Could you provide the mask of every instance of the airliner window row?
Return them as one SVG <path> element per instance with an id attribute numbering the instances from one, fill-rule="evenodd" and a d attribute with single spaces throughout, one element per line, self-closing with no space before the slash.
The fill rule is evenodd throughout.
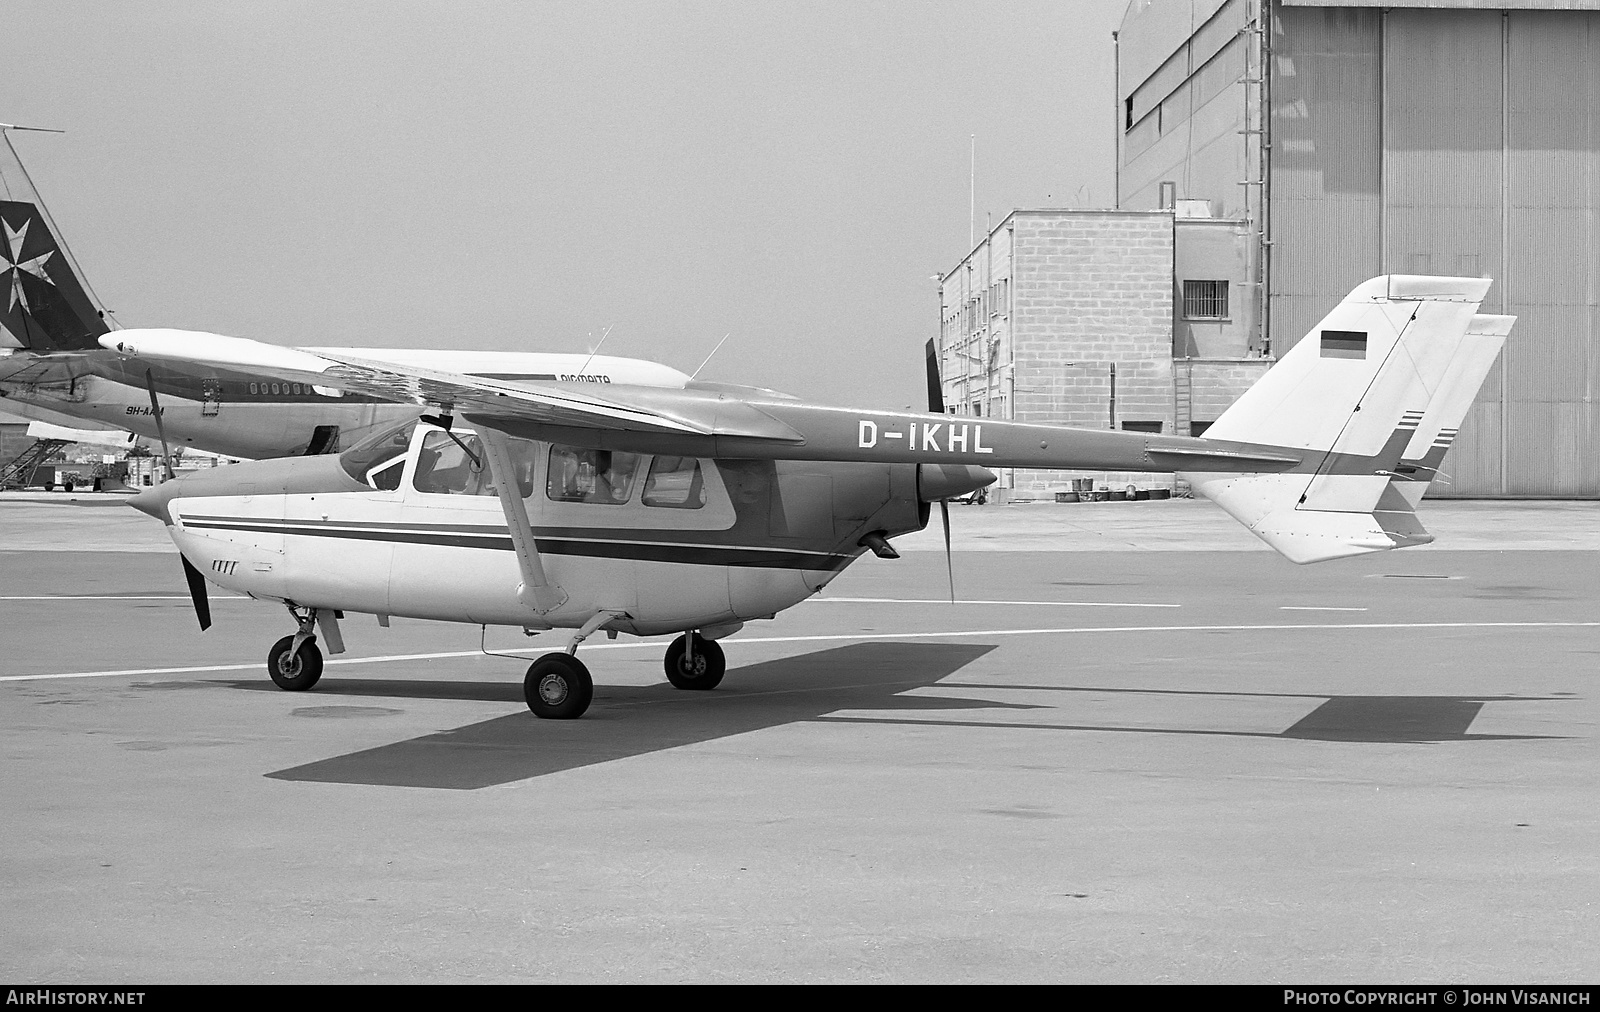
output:
<path id="1" fill-rule="evenodd" d="M 253 395 L 307 395 L 315 392 L 313 386 L 296 383 L 264 383 L 250 382 L 248 386 L 249 393 Z"/>

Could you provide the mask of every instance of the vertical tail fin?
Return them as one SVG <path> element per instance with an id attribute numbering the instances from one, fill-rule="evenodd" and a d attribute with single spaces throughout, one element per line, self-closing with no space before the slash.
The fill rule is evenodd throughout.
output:
<path id="1" fill-rule="evenodd" d="M 1475 366 L 1484 349 L 1483 340 L 1466 336 L 1491 281 L 1484 279 L 1386 275 L 1361 284 L 1209 429 L 1205 438 L 1296 451 L 1306 462 L 1281 474 L 1185 473 L 1191 485 L 1292 561 L 1305 563 L 1432 541 L 1392 482 L 1437 399 L 1447 398 L 1451 412 L 1464 391 L 1467 405 L 1488 371 Z M 1449 418 L 1443 400 L 1434 420 Z"/>
<path id="2" fill-rule="evenodd" d="M 12 145 L 8 133 L 0 129 L 0 134 L 0 233 L 0 347 L 22 348 L 42 352 L 98 349 L 97 338 L 111 330 L 101 310 L 74 269 L 74 264 Z"/>

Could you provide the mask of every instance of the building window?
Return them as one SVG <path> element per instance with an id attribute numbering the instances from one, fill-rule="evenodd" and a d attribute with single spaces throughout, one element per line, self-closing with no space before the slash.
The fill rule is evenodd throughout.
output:
<path id="1" fill-rule="evenodd" d="M 1228 295 L 1229 285 L 1227 281 L 1201 280 L 1185 280 L 1183 292 L 1183 317 L 1190 320 L 1223 320 L 1229 317 Z"/>
<path id="2" fill-rule="evenodd" d="M 1161 433 L 1163 428 L 1163 422 L 1159 420 L 1142 421 L 1138 420 L 1124 420 L 1121 424 L 1122 430 L 1127 431 L 1157 434 Z"/>
<path id="3" fill-rule="evenodd" d="M 1213 423 L 1212 421 L 1191 421 L 1190 426 L 1190 435 L 1193 437 L 1202 437 Z"/>

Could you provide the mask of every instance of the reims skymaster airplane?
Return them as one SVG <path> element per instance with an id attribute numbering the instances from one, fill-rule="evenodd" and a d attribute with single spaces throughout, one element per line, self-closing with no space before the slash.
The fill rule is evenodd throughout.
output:
<path id="1" fill-rule="evenodd" d="M 679 689 L 712 689 L 725 674 L 720 639 L 812 596 L 864 552 L 894 558 L 893 537 L 926 527 L 931 505 L 991 483 L 990 467 L 1175 472 L 1292 562 L 1306 563 L 1431 542 L 1414 510 L 1511 327 L 1512 318 L 1476 315 L 1490 280 L 1388 275 L 1361 284 L 1199 438 L 1069 428 L 945 414 L 930 347 L 928 414 L 826 407 L 765 390 L 721 384 L 510 380 L 326 349 L 291 349 L 240 339 L 163 330 L 121 330 L 98 339 L 133 370 L 155 365 L 198 376 L 226 370 L 301 387 L 338 390 L 423 412 L 333 455 L 264 461 L 199 472 L 138 494 L 130 503 L 165 523 L 179 550 L 202 629 L 210 624 L 205 582 L 287 606 L 297 626 L 269 651 L 268 673 L 284 690 L 310 689 L 323 669 L 318 633 L 334 654 L 344 650 L 338 619 L 353 613 L 523 627 L 575 629 L 567 649 L 535 659 L 523 680 L 528 706 L 541 717 L 578 718 L 592 701 L 593 684 L 576 648 L 596 631 L 644 636 L 681 632 L 666 651 L 666 676 Z"/>

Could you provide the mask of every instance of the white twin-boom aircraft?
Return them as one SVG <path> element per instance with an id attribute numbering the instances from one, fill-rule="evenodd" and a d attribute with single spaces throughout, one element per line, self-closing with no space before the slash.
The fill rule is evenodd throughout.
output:
<path id="1" fill-rule="evenodd" d="M 329 391 L 404 408 L 407 417 L 336 454 L 254 462 L 195 473 L 138 494 L 130 503 L 164 523 L 180 552 L 202 629 L 210 623 L 204 583 L 288 606 L 296 631 L 271 647 L 268 673 L 284 690 L 309 690 L 322 674 L 321 643 L 342 652 L 341 617 L 356 613 L 517 627 L 575 630 L 566 650 L 535 659 L 524 678 L 526 703 L 540 717 L 575 718 L 587 710 L 594 688 L 576 649 L 596 631 L 644 636 L 680 633 L 665 653 L 666 676 L 680 689 L 713 689 L 725 673 L 719 640 L 812 596 L 865 551 L 892 558 L 894 537 L 926 527 L 931 505 L 992 483 L 991 467 L 1174 472 L 1292 562 L 1306 563 L 1431 542 L 1415 510 L 1510 330 L 1513 318 L 1477 314 L 1490 280 L 1386 275 L 1360 284 L 1199 438 L 1060 427 L 945 414 L 930 356 L 930 412 L 908 413 L 822 406 L 758 388 L 696 382 L 663 366 L 608 359 L 603 383 L 577 369 L 538 379 L 477 375 L 448 357 L 379 360 L 352 350 L 283 348 L 247 340 L 172 330 L 116 330 L 97 337 L 134 375 L 147 368 L 200 377 L 237 373 L 291 390 Z"/>

